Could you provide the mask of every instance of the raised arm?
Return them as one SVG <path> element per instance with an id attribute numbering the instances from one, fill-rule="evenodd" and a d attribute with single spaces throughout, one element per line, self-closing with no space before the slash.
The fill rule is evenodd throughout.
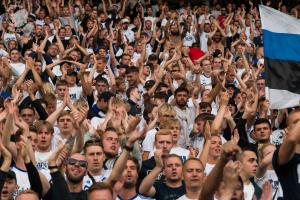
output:
<path id="1" fill-rule="evenodd" d="M 220 96 L 220 100 L 219 104 L 220 106 L 217 114 L 214 120 L 213 121 L 211 129 L 212 134 L 219 134 L 221 129 L 221 127 L 226 110 L 229 99 L 228 93 L 226 92 L 221 92 Z"/>
<path id="2" fill-rule="evenodd" d="M 130 133 L 122 152 L 120 156 L 116 162 L 114 167 L 113 168 L 112 172 L 109 177 L 104 181 L 110 184 L 115 181 L 119 180 L 126 165 L 126 163 L 131 151 L 132 151 L 134 147 L 134 143 L 138 140 L 142 138 L 146 134 L 147 130 L 145 127 L 143 130 L 137 130 L 137 129 Z"/>
<path id="3" fill-rule="evenodd" d="M 35 84 L 39 87 L 37 88 L 40 89 L 42 88 L 42 81 L 41 77 L 36 70 L 34 64 L 32 64 L 30 65 L 34 80 Z"/>
<path id="4" fill-rule="evenodd" d="M 211 129 L 209 121 L 205 121 L 204 128 L 204 146 L 202 151 L 199 157 L 199 159 L 202 163 L 204 167 L 205 167 L 207 163 L 208 157 L 209 152 L 211 143 L 211 132 L 210 128 Z"/>
<path id="5" fill-rule="evenodd" d="M 0 171 L 0 191 L 2 191 L 4 185 L 6 180 L 6 174 L 9 170 L 11 163 L 12 159 L 12 155 L 11 154 L 5 147 L 2 143 L 1 137 L 0 139 L 0 152 L 3 159 L 2 166 L 1 164 Z"/>
<path id="6" fill-rule="evenodd" d="M 300 120 L 295 124 L 291 124 L 294 122 L 291 122 L 288 126 L 287 130 L 288 132 L 287 136 L 284 140 L 279 150 L 278 157 L 277 161 L 278 161 L 277 165 L 282 165 L 286 164 L 292 159 L 295 154 L 296 148 L 296 146 L 300 140 Z"/>
<path id="7" fill-rule="evenodd" d="M 25 67 L 25 69 L 22 73 L 18 79 L 15 84 L 18 88 L 22 85 L 24 81 L 26 76 L 30 70 L 32 68 L 30 67 L 34 65 L 34 62 L 31 58 L 29 62 L 29 60 L 26 60 Z"/>
<path id="8" fill-rule="evenodd" d="M 41 199 L 42 195 L 43 189 L 41 180 L 39 176 L 39 173 L 35 166 L 31 160 L 29 154 L 30 156 L 30 152 L 29 148 L 31 148 L 31 142 L 25 136 L 21 136 L 20 148 L 21 148 L 20 152 L 24 161 L 27 171 L 29 180 L 31 187 L 32 190 L 36 192 L 39 196 Z M 32 149 L 31 150 L 32 152 Z"/>
<path id="9" fill-rule="evenodd" d="M 223 170 L 226 164 L 229 160 L 234 159 L 239 152 L 241 152 L 240 148 L 229 141 L 222 146 L 222 151 L 221 156 L 217 163 L 211 172 L 207 177 L 205 184 L 204 184 L 200 194 L 199 200 L 209 200 L 213 199 L 214 195 L 214 194 L 217 190 L 222 180 L 223 174 Z"/>
<path id="10" fill-rule="evenodd" d="M 14 159 L 17 157 L 17 152 L 16 147 L 14 143 L 10 142 L 11 135 L 13 134 L 14 126 L 14 118 L 13 116 L 16 111 L 16 106 L 11 102 L 7 102 L 6 107 L 7 114 L 6 119 L 3 130 L 2 137 L 2 142 L 5 147 L 10 151 Z"/>
<path id="11" fill-rule="evenodd" d="M 1 164 L 0 171 L 3 172 L 7 172 L 9 171 L 12 159 L 12 156 L 10 152 L 5 146 L 2 142 L 2 140 L 0 137 L 0 152 L 3 159 L 2 166 Z M 2 189 L 1 185 L 0 188 Z"/>
<path id="12" fill-rule="evenodd" d="M 140 193 L 146 196 L 150 197 L 154 197 L 156 193 L 156 190 L 153 185 L 157 177 L 161 172 L 163 168 L 162 151 L 161 149 L 157 150 L 156 151 L 154 154 L 156 164 L 153 170 L 145 177 L 140 185 L 139 190 Z"/>
<path id="13" fill-rule="evenodd" d="M 51 125 L 55 124 L 56 121 L 60 114 L 64 109 L 66 107 L 66 103 L 67 95 L 69 95 L 67 91 L 65 94 L 65 95 L 64 99 L 63 104 L 52 113 L 51 114 L 46 120 L 47 121 L 51 124 L 53 124 Z"/>

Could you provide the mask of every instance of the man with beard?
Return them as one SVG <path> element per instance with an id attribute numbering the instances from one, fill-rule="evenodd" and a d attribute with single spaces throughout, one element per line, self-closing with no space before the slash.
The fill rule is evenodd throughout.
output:
<path id="1" fill-rule="evenodd" d="M 124 183 L 122 187 L 119 191 L 118 193 L 117 200 L 123 200 L 127 199 L 134 200 L 145 200 L 149 199 L 150 200 L 150 198 L 145 197 L 138 193 L 137 193 L 136 189 L 138 177 L 139 169 L 139 164 L 137 159 L 133 157 L 132 157 L 127 160 L 127 161 L 125 169 L 123 172 L 122 176 Z"/>
<path id="2" fill-rule="evenodd" d="M 58 168 L 57 161 L 63 162 L 68 152 L 67 146 L 61 146 L 53 153 L 49 159 L 48 164 L 52 179 L 52 185 L 43 199 L 48 200 L 52 200 L 57 198 L 60 199 L 85 200 L 87 200 L 87 192 L 83 190 L 83 179 L 86 174 L 88 170 L 88 164 L 87 160 L 85 156 L 78 153 L 74 153 L 66 159 L 66 165 L 65 169 L 66 179 L 64 177 L 60 172 Z M 113 177 L 112 175 L 107 179 L 104 182 L 108 184 L 114 183 L 118 180 L 120 175 L 124 168 L 129 154 L 133 149 L 133 144 L 142 136 L 143 132 L 141 131 L 133 131 L 128 138 L 123 149 L 122 153 L 116 162 L 113 173 L 112 171 Z"/>
<path id="3" fill-rule="evenodd" d="M 211 52 L 216 52 L 216 50 L 219 50 L 223 56 L 224 54 L 224 46 L 226 34 L 224 32 L 215 20 L 214 22 L 215 28 L 209 35 L 208 42 L 207 40 L 208 50 Z"/>
<path id="4" fill-rule="evenodd" d="M 195 111 L 187 106 L 187 104 L 189 96 L 189 92 L 187 88 L 183 87 L 180 87 L 176 89 L 175 94 L 175 100 L 176 104 L 174 108 L 175 108 L 177 115 L 176 113 L 176 118 L 178 118 L 180 122 L 181 126 L 181 134 L 178 143 L 182 148 L 186 148 L 189 144 L 189 128 L 190 124 L 193 124 L 195 117 Z"/>
<path id="5" fill-rule="evenodd" d="M 51 156 L 48 161 L 48 167 L 51 173 L 52 183 L 50 188 L 46 194 L 46 195 L 42 198 L 46 200 L 61 199 L 83 200 L 87 200 L 87 195 L 86 191 L 82 190 L 83 181 L 83 177 L 84 177 L 87 171 L 87 162 L 84 156 L 78 153 L 73 154 L 68 158 L 66 160 L 66 181 L 63 176 L 59 170 L 56 162 L 58 157 L 64 154 L 67 155 L 67 150 L 62 146 L 55 151 Z"/>
<path id="6" fill-rule="evenodd" d="M 186 194 L 180 197 L 178 200 L 187 200 L 196 199 L 199 197 L 204 180 L 205 175 L 204 172 L 204 167 L 202 163 L 199 159 L 194 158 L 190 158 L 184 163 L 183 170 L 183 175 L 185 184 Z"/>
<path id="7" fill-rule="evenodd" d="M 162 154 L 162 150 L 157 150 L 155 153 L 155 157 L 156 165 L 155 167 L 143 181 L 140 186 L 139 190 L 141 194 L 161 200 L 167 200 L 176 199 L 180 197 L 185 194 L 185 188 L 184 183 L 182 180 L 182 169 L 183 163 L 181 158 L 175 154 L 171 154 L 167 156 L 163 159 Z M 165 182 L 155 182 L 156 177 L 161 173 L 162 170 L 165 177 Z"/>
<path id="8" fill-rule="evenodd" d="M 24 44 L 22 51 L 23 54 L 27 49 L 31 49 L 32 48 L 34 43 L 38 44 L 39 45 L 40 45 L 42 41 L 43 41 L 45 37 L 43 35 L 43 29 L 41 25 L 36 25 L 34 31 L 34 37 L 33 35 L 32 39 L 28 40 L 28 42 Z M 51 43 L 47 40 L 45 45 L 45 49 L 47 50 Z"/>
<path id="9" fill-rule="evenodd" d="M 170 35 L 169 33 L 166 37 L 170 43 L 171 46 L 175 48 L 176 47 L 181 47 L 182 43 L 181 33 L 180 32 L 179 28 L 180 28 L 178 23 L 175 21 L 171 23 L 170 28 Z"/>

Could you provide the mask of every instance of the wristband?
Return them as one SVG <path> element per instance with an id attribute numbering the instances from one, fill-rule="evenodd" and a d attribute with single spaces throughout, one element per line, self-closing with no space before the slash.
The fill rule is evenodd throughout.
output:
<path id="1" fill-rule="evenodd" d="M 54 169 L 58 169 L 58 166 L 48 166 L 49 171 L 50 170 Z"/>
<path id="2" fill-rule="evenodd" d="M 134 146 L 130 147 L 126 145 L 125 144 L 124 149 L 130 152 L 133 151 L 134 147 L 132 147 Z"/>

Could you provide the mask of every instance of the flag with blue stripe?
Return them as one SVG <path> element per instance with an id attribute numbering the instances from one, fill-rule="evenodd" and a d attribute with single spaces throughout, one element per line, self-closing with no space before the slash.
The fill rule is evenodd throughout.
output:
<path id="1" fill-rule="evenodd" d="M 266 96 L 270 101 L 270 109 L 280 109 L 298 106 L 300 99 L 300 20 L 272 8 L 261 5 L 259 7 L 263 32 L 264 51 L 266 78 Z"/>

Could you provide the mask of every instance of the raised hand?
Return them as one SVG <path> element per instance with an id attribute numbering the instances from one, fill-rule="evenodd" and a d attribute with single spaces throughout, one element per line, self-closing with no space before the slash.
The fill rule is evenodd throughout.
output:
<path id="1" fill-rule="evenodd" d="M 146 124 L 143 128 L 144 129 L 138 129 L 138 128 L 133 131 L 129 136 L 127 141 L 131 144 L 132 144 L 136 141 L 144 137 L 146 133 L 148 128 Z"/>
<path id="2" fill-rule="evenodd" d="M 221 160 L 227 161 L 226 162 L 230 160 L 234 160 L 239 152 L 240 154 L 241 152 L 241 150 L 239 146 L 234 144 L 231 142 L 229 142 L 225 143 L 222 147 Z"/>
<path id="3" fill-rule="evenodd" d="M 2 142 L 2 138 L 0 136 L 0 151 L 1 155 L 3 158 L 4 159 L 2 164 L 0 168 L 2 171 L 7 172 L 8 172 L 11 164 L 12 159 L 12 155 L 11 154 L 3 144 Z"/>
<path id="4" fill-rule="evenodd" d="M 66 153 L 67 156 L 67 145 L 65 145 L 59 144 L 56 149 L 49 158 L 48 161 L 48 166 L 58 166 L 58 167 L 63 163 L 60 159 L 60 162 L 57 162 L 58 158 L 59 158 L 60 154 L 62 154 Z"/>
<path id="5" fill-rule="evenodd" d="M 19 137 L 21 138 L 20 145 L 20 152 L 23 159 L 25 163 L 29 163 L 30 161 L 29 152 L 29 148 L 30 142 L 27 137 L 26 137 L 22 135 Z"/>
<path id="6" fill-rule="evenodd" d="M 204 126 L 204 136 L 205 140 L 210 140 L 211 138 L 211 126 L 209 122 L 210 121 L 205 121 Z"/>
<path id="7" fill-rule="evenodd" d="M 238 131 L 238 130 L 239 129 L 235 128 L 232 135 L 231 136 L 231 140 L 230 140 L 233 144 L 237 145 L 239 141 L 240 137 Z"/>
<path id="8" fill-rule="evenodd" d="M 260 200 L 272 200 L 272 184 L 268 181 L 266 181 L 263 185 L 262 192 L 263 190 Z"/>
<path id="9" fill-rule="evenodd" d="M 156 161 L 156 167 L 163 168 L 164 164 L 163 163 L 162 154 L 162 150 L 161 149 L 157 149 L 154 153 L 155 163 Z"/>
<path id="10" fill-rule="evenodd" d="M 223 182 L 224 180 L 226 190 L 229 190 L 232 194 L 239 183 L 240 185 L 239 178 L 239 174 L 241 170 L 239 161 L 234 161 L 230 160 L 225 166 L 223 172 Z"/>
<path id="11" fill-rule="evenodd" d="M 229 101 L 229 96 L 227 92 L 228 91 L 221 91 L 220 94 L 220 106 L 227 106 L 227 105 Z"/>

